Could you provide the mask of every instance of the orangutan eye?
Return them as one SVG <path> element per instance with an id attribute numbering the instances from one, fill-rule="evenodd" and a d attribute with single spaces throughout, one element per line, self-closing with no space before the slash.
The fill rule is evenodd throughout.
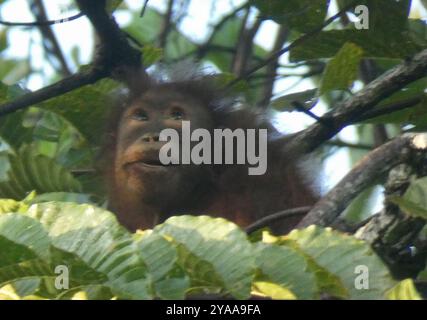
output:
<path id="1" fill-rule="evenodd" d="M 137 109 L 133 111 L 131 115 L 131 118 L 138 121 L 148 121 L 148 116 L 145 110 L 141 109 Z"/>
<path id="2" fill-rule="evenodd" d="M 173 120 L 182 120 L 184 118 L 185 114 L 183 110 L 180 108 L 176 107 L 172 109 L 170 115 Z"/>

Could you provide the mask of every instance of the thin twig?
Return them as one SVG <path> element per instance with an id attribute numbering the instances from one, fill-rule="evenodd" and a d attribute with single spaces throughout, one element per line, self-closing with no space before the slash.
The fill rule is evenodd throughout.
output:
<path id="1" fill-rule="evenodd" d="M 252 224 L 245 228 L 246 234 L 250 234 L 257 230 L 261 229 L 269 225 L 270 224 L 279 220 L 284 220 L 286 219 L 304 215 L 308 212 L 309 212 L 312 207 L 308 206 L 304 206 L 306 207 L 301 207 L 293 208 L 281 211 L 264 217 Z"/>
<path id="2" fill-rule="evenodd" d="M 145 13 L 149 0 L 145 0 L 142 8 L 140 13 L 140 17 L 143 17 Z"/>
<path id="3" fill-rule="evenodd" d="M 69 17 L 59 19 L 42 21 L 26 22 L 12 22 L 8 21 L 0 20 L 0 25 L 11 26 L 27 26 L 25 27 L 32 26 L 46 26 L 63 23 L 75 20 L 85 15 L 84 14 L 83 12 L 79 12 L 79 13 Z"/>
<path id="4" fill-rule="evenodd" d="M 231 11 L 230 13 L 226 15 L 214 26 L 212 31 L 207 41 L 197 49 L 197 59 L 202 59 L 207 52 L 209 47 L 213 41 L 216 35 L 227 22 L 233 18 L 234 18 L 237 13 L 249 6 L 249 2 L 245 2 L 245 3 Z"/>
<path id="5" fill-rule="evenodd" d="M 325 144 L 328 145 L 338 147 L 343 147 L 356 149 L 367 150 L 372 150 L 373 148 L 373 146 L 368 144 L 355 143 L 351 143 L 339 140 L 330 140 Z"/>
<path id="6" fill-rule="evenodd" d="M 166 47 L 167 41 L 168 36 L 172 27 L 172 17 L 174 4 L 174 0 L 169 0 L 167 10 L 165 15 L 164 16 L 163 21 L 162 28 L 158 37 L 158 39 L 159 47 L 164 49 Z"/>
<path id="7" fill-rule="evenodd" d="M 246 25 L 248 18 L 248 16 L 246 16 L 242 23 L 242 28 L 240 34 L 238 43 L 236 47 L 237 49 L 236 53 L 233 58 L 232 68 L 232 72 L 238 77 L 246 71 L 249 61 L 252 56 L 254 42 L 253 40 L 261 25 L 262 21 L 261 19 L 257 18 L 255 22 L 251 28 L 247 29 Z M 249 15 L 249 10 L 247 14 Z"/>
<path id="8" fill-rule="evenodd" d="M 263 62 L 257 65 L 250 69 L 241 76 L 235 79 L 228 84 L 228 86 L 232 86 L 236 84 L 240 81 L 247 78 L 254 73 L 267 65 L 282 55 L 297 46 L 303 43 L 308 39 L 322 31 L 326 27 L 340 17 L 342 13 L 346 11 L 355 6 L 357 1 L 353 1 L 351 4 L 345 7 L 336 14 L 325 20 L 323 24 L 306 33 L 300 37 L 284 48 L 272 54 Z"/>
<path id="9" fill-rule="evenodd" d="M 277 71 L 279 64 L 279 56 L 267 66 L 266 71 L 267 78 L 263 87 L 262 97 L 257 104 L 259 106 L 265 108 L 268 106 L 272 96 L 274 84 L 276 80 Z M 282 25 L 279 30 L 277 34 L 273 48 L 272 53 L 279 51 L 283 46 L 288 36 L 289 30 L 287 25 Z"/>
<path id="10" fill-rule="evenodd" d="M 70 76 L 71 74 L 70 68 L 69 68 L 56 37 L 51 28 L 50 25 L 42 25 L 38 26 L 43 38 L 43 46 L 46 52 L 54 56 L 58 61 L 60 65 L 60 72 L 64 76 Z M 46 11 L 42 0 L 32 0 L 31 8 L 35 15 L 38 21 L 47 21 L 47 16 Z"/>

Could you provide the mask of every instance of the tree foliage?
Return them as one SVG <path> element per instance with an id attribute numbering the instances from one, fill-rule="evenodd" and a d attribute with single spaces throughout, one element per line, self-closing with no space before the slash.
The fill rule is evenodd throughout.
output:
<path id="1" fill-rule="evenodd" d="M 30 0 L 36 23 L 24 32 L 40 32 L 42 40 L 38 45 L 45 50 L 44 63 L 51 63 L 53 75 L 42 75 L 45 83 L 57 83 L 38 91 L 30 91 L 24 84 L 40 73 L 32 56 L 13 56 L 7 50 L 13 40 L 7 35 L 22 26 L 5 23 L 0 32 L 0 207 L 0 299 L 180 299 L 208 294 L 243 299 L 258 296 L 280 299 L 317 299 L 327 297 L 347 299 L 419 299 L 426 287 L 427 233 L 425 222 L 427 218 L 426 139 L 422 134 L 427 126 L 427 43 L 426 8 L 419 2 L 409 0 L 313 1 L 252 0 L 242 1 L 228 12 L 223 12 L 205 26 L 208 31 L 204 39 L 196 41 L 184 24 L 193 1 L 165 1 L 165 10 L 149 5 L 145 8 L 132 9 L 126 1 L 105 1 L 112 16 L 126 13 L 130 20 L 119 27 L 113 25 L 118 34 L 104 35 L 95 14 L 99 3 L 88 10 L 87 0 L 70 1 L 68 9 L 80 11 L 88 17 L 103 45 L 93 51 L 94 60 L 88 65 L 81 63 L 78 45 L 67 52 L 54 45 L 61 32 L 48 33 L 52 26 L 43 24 L 44 3 Z M 116 67 L 141 63 L 148 69 L 159 62 L 166 66 L 187 59 L 197 60 L 204 66 L 211 66 L 254 107 L 266 109 L 275 116 L 285 112 L 300 113 L 314 124 L 299 133 L 304 151 L 316 149 L 322 159 L 344 149 L 353 165 L 365 155 L 346 182 L 351 195 L 334 198 L 335 188 L 312 210 L 335 217 L 333 223 L 308 226 L 276 238 L 264 229 L 249 235 L 231 222 L 204 216 L 175 216 L 153 229 L 131 234 L 118 224 L 113 214 L 105 210 L 105 186 L 95 167 L 112 92 L 121 86 Z M 255 38 L 265 26 L 274 24 L 273 48 L 268 48 Z M 369 10 L 369 29 L 356 28 L 356 4 Z M 386 197 L 381 212 L 373 212 L 378 184 L 382 187 Z M 66 265 L 69 273 L 68 287 L 58 289 L 59 267 Z M 348 125 L 354 129 L 354 142 L 343 141 L 339 131 Z M 306 83 L 305 89 L 281 91 L 281 83 Z M 409 144 L 391 150 L 386 143 L 405 139 L 412 133 Z M 385 168 L 372 175 L 368 169 L 376 161 Z M 333 203 L 326 214 L 322 206 Z M 0 1 L 1 9 L 12 2 Z M 372 150 L 383 147 L 372 157 Z M 369 276 L 363 279 L 365 267 Z"/>

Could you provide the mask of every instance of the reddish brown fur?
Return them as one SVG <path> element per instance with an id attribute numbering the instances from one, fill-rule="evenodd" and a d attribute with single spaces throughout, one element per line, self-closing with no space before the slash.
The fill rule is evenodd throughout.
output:
<path id="1" fill-rule="evenodd" d="M 131 92 L 129 100 L 124 101 L 124 107 L 116 109 L 109 131 L 109 140 L 105 149 L 108 157 L 107 174 L 108 179 L 110 207 L 117 215 L 121 223 L 131 230 L 149 228 L 173 215 L 184 214 L 204 214 L 226 218 L 242 226 L 246 226 L 269 214 L 282 210 L 314 203 L 316 196 L 311 187 L 305 183 L 294 158 L 280 153 L 285 139 L 270 139 L 268 147 L 268 163 L 266 175 L 250 176 L 245 165 L 220 165 L 211 166 L 205 165 L 205 169 L 195 168 L 182 174 L 185 178 L 175 178 L 169 172 L 166 176 L 151 174 L 143 174 L 131 177 L 121 169 L 124 154 L 121 150 L 124 137 L 130 129 L 120 126 L 140 125 L 133 122 L 123 122 L 126 117 L 126 110 L 139 107 L 147 96 L 162 98 L 159 104 L 167 102 L 170 95 L 170 103 L 175 103 L 175 92 L 188 106 L 186 111 L 196 113 L 197 117 L 192 120 L 213 125 L 208 129 L 217 128 L 267 128 L 270 136 L 277 137 L 278 133 L 269 123 L 249 108 L 234 110 L 229 105 L 219 102 L 220 92 L 208 80 L 195 80 L 170 83 L 152 84 L 148 89 Z M 295 225 L 299 219 L 289 219 L 273 226 L 276 232 L 285 232 Z M 143 201 L 144 192 L 154 193 L 154 201 Z M 134 144 L 134 153 L 137 158 L 143 155 L 142 149 L 138 151 L 139 143 Z M 164 195 L 161 190 L 168 190 Z M 176 181 L 176 187 L 172 184 Z"/>

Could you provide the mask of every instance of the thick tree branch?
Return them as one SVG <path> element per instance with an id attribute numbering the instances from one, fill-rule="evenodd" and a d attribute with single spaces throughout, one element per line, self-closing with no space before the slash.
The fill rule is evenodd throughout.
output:
<path id="1" fill-rule="evenodd" d="M 335 135 L 343 128 L 348 125 L 356 122 L 372 108 L 384 99 L 388 97 L 406 85 L 427 75 L 427 48 L 416 55 L 411 61 L 406 61 L 390 70 L 370 83 L 364 88 L 329 112 L 322 117 L 322 122 L 316 123 L 294 135 L 289 144 L 285 147 L 287 152 L 291 154 L 297 154 L 308 153 Z"/>
<path id="2" fill-rule="evenodd" d="M 36 91 L 26 94 L 15 99 L 0 106 L 0 116 L 8 114 L 27 107 L 41 102 L 76 89 L 85 85 L 92 84 L 108 75 L 107 70 L 93 68 L 89 71 L 77 73 L 54 84 L 48 86 Z"/>
<path id="3" fill-rule="evenodd" d="M 131 72 L 144 72 L 141 63 L 141 52 L 131 47 L 127 41 L 126 36 L 119 28 L 113 17 L 105 11 L 105 1 L 76 0 L 82 11 L 89 19 L 95 28 L 99 36 L 101 43 L 91 67 L 87 70 L 80 72 L 39 90 L 29 93 L 0 106 L 0 116 L 5 115 L 52 98 L 88 84 L 91 84 L 105 77 L 112 76 L 122 81 L 130 78 Z"/>
<path id="4" fill-rule="evenodd" d="M 100 64 L 113 70 L 118 67 L 120 68 L 141 69 L 141 55 L 140 51 L 130 46 L 124 33 L 120 29 L 112 16 L 105 11 L 105 0 L 94 1 L 92 0 L 76 0 L 76 1 L 80 8 L 86 15 L 95 29 L 100 40 L 101 46 L 98 59 Z"/>
<path id="5" fill-rule="evenodd" d="M 299 224 L 298 227 L 305 227 L 312 224 L 327 226 L 331 225 L 339 215 L 357 195 L 374 181 L 381 177 L 393 167 L 400 163 L 407 161 L 411 154 L 411 149 L 426 149 L 427 134 L 406 134 L 385 144 L 366 155 L 330 192 L 319 201 L 315 205 Z"/>

